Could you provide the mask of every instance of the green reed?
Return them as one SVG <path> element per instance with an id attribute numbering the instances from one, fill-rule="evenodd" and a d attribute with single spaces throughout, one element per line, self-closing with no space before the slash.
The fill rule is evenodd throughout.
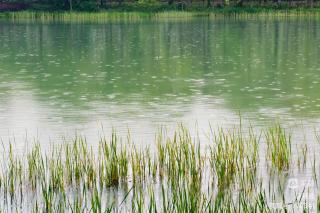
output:
<path id="1" fill-rule="evenodd" d="M 289 169 L 291 157 L 291 135 L 286 133 L 286 131 L 279 125 L 275 125 L 275 126 L 268 129 L 266 133 L 266 140 L 268 148 L 267 149 L 268 156 L 271 160 L 272 166 L 278 170 L 280 171 L 287 170 Z"/>
<path id="2" fill-rule="evenodd" d="M 305 8 L 293 9 L 259 8 L 252 8 L 228 7 L 226 8 L 221 8 L 199 11 L 179 11 L 173 10 L 153 12 L 148 12 L 134 11 L 130 12 L 122 11 L 112 11 L 114 10 L 97 12 L 52 12 L 30 11 L 8 12 L 0 13 L 0 18 L 15 21 L 25 21 L 23 20 L 47 22 L 48 21 L 55 21 L 74 22 L 79 23 L 86 22 L 101 23 L 111 21 L 131 21 L 154 20 L 159 20 L 163 19 L 170 20 L 189 20 L 190 18 L 201 17 L 213 18 L 236 17 L 243 18 L 266 17 L 285 17 L 283 18 L 292 17 L 312 17 L 320 15 L 320 9 L 309 9 Z"/>
<path id="3" fill-rule="evenodd" d="M 100 156 L 99 161 L 99 166 L 100 180 L 107 186 L 114 186 L 118 185 L 121 180 L 125 181 L 127 177 L 128 167 L 128 155 L 125 147 L 123 147 L 119 150 L 117 146 L 118 140 L 117 135 L 113 132 L 110 143 L 104 138 L 101 139 L 99 149 Z"/>
<path id="4" fill-rule="evenodd" d="M 211 130 L 208 135 L 209 141 L 203 142 L 199 137 L 199 132 L 194 137 L 186 127 L 179 125 L 176 131 L 170 135 L 163 130 L 158 133 L 156 137 L 154 150 L 148 146 L 138 147 L 129 140 L 124 143 L 114 131 L 110 138 L 104 137 L 100 139 L 97 148 L 90 147 L 85 138 L 77 136 L 72 141 L 53 147 L 47 151 L 42 150 L 40 144 L 36 144 L 22 156 L 14 153 L 11 143 L 3 157 L 2 166 L 0 170 L 0 196 L 4 202 L 0 204 L 1 208 L 15 208 L 26 205 L 26 210 L 37 212 L 62 212 L 66 211 L 77 212 L 113 212 L 124 211 L 147 212 L 272 212 L 275 208 L 271 203 L 279 201 L 281 211 L 289 211 L 290 207 L 303 204 L 303 195 L 307 194 L 307 189 L 300 191 L 289 206 L 286 195 L 283 172 L 290 173 L 292 168 L 291 137 L 280 125 L 258 132 L 251 127 L 244 130 L 241 126 L 229 129 L 223 129 Z M 311 173 L 316 182 L 318 163 L 315 152 L 311 161 Z M 296 146 L 298 153 L 302 155 L 303 162 L 311 158 L 307 154 L 307 145 Z M 278 172 L 268 173 L 268 169 L 261 169 L 261 165 L 269 165 Z M 267 150 L 261 150 L 261 146 L 265 142 Z M 266 155 L 260 155 L 259 151 L 266 151 Z M 260 138 L 263 132 L 265 137 Z"/>

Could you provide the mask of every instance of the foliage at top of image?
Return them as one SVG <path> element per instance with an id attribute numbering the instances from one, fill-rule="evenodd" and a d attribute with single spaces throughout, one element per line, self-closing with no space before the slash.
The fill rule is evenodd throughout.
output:
<path id="1" fill-rule="evenodd" d="M 166 11 L 170 10 L 195 11 L 211 11 L 213 8 L 218 9 L 225 9 L 222 11 L 236 11 L 257 12 L 267 10 L 301 8 L 313 8 L 319 6 L 319 1 L 314 0 L 298 1 L 281 0 L 275 1 L 268 1 L 228 0 L 205 0 L 199 1 L 185 0 L 181 1 L 175 0 L 166 0 L 162 1 L 156 0 L 138 0 L 134 1 L 122 0 L 36 0 L 38 1 L 30 0 L 0 0 L 0 11 L 16 11 L 25 10 L 52 11 L 99 11 L 104 10 L 129 11 L 152 12 Z"/>

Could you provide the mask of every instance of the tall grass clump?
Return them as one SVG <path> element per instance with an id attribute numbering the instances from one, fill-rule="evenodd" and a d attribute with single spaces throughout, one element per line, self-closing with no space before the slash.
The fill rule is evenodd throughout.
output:
<path id="1" fill-rule="evenodd" d="M 128 155 L 125 147 L 119 150 L 117 146 L 119 140 L 116 133 L 112 133 L 111 141 L 108 141 L 104 138 L 101 139 L 99 149 L 100 156 L 99 161 L 99 171 L 100 181 L 106 186 L 117 186 L 121 180 L 125 181 L 127 177 L 128 167 Z"/>
<path id="2" fill-rule="evenodd" d="M 27 155 L 27 159 L 28 165 L 27 169 L 28 173 L 28 180 L 32 190 L 36 190 L 40 181 L 44 179 L 45 173 L 45 164 L 44 160 L 42 156 L 41 149 L 39 144 L 35 144 L 35 145 L 31 151 Z"/>
<path id="3" fill-rule="evenodd" d="M 272 165 L 272 167 L 278 170 L 279 171 L 283 171 L 288 170 L 290 165 L 291 159 L 291 135 L 286 133 L 286 132 L 280 125 L 276 125 L 274 126 L 269 128 L 265 133 L 267 146 L 267 153 L 268 157 L 271 161 Z"/>
<path id="4" fill-rule="evenodd" d="M 173 138 L 167 138 L 163 142 L 163 135 L 159 135 L 157 139 L 157 145 L 159 168 L 159 176 L 167 176 L 169 180 L 172 184 L 179 182 L 180 179 L 192 181 L 195 185 L 201 183 L 202 172 L 203 162 L 202 157 L 200 151 L 200 145 L 194 141 L 191 137 L 190 132 L 184 127 L 180 124 L 178 131 L 174 132 Z"/>
<path id="5" fill-rule="evenodd" d="M 210 149 L 210 163 L 212 167 L 216 177 L 219 189 L 223 190 L 230 187 L 234 183 L 236 178 L 240 181 L 240 183 L 244 180 L 253 180 L 256 175 L 257 168 L 258 154 L 258 141 L 257 137 L 253 134 L 252 130 L 249 130 L 249 135 L 245 138 L 241 132 L 241 130 L 237 131 L 225 131 L 222 129 L 217 130 L 219 131 L 213 133 L 213 143 Z M 251 183 L 251 187 L 253 187 L 253 183 Z"/>
<path id="6" fill-rule="evenodd" d="M 286 189 L 292 190 L 295 186 L 285 187 L 286 177 L 295 172 L 290 163 L 294 157 L 291 153 L 291 135 L 279 125 L 261 131 L 257 131 L 251 127 L 245 129 L 241 126 L 227 129 L 223 128 L 212 129 L 208 135 L 209 141 L 200 140 L 198 131 L 194 136 L 184 125 L 179 125 L 177 129 L 170 134 L 163 129 L 156 135 L 154 144 L 142 145 L 133 144 L 129 136 L 125 144 L 114 130 L 110 137 L 101 137 L 96 146 L 89 146 L 86 138 L 77 136 L 72 140 L 45 150 L 37 143 L 23 155 L 18 155 L 11 144 L 2 147 L 4 153 L 0 170 L 0 208 L 18 212 L 22 207 L 25 211 L 42 212 L 195 212 L 273 212 L 273 210 L 288 212 L 295 211 L 303 204 L 313 204 L 319 208 L 319 197 L 316 201 L 308 199 L 309 192 L 313 189 L 305 187 L 296 189 L 294 197 L 291 201 Z M 311 160 L 311 166 L 303 168 L 313 176 L 313 181 L 317 183 L 318 156 L 303 154 L 303 160 Z M 298 153 L 306 153 L 306 146 L 296 146 Z M 277 172 L 270 174 L 266 165 L 271 165 Z M 308 205 L 304 205 L 304 211 L 312 210 Z M 282 171 L 288 171 L 283 179 Z"/>

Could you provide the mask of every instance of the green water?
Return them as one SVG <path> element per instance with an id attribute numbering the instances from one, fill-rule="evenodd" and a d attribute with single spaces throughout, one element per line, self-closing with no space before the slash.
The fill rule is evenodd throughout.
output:
<path id="1" fill-rule="evenodd" d="M 27 134 L 39 137 L 51 137 L 77 131 L 89 136 L 94 136 L 103 125 L 106 129 L 116 128 L 121 132 L 129 128 L 141 138 L 151 138 L 159 125 L 173 125 L 180 122 L 208 127 L 209 122 L 223 125 L 237 123 L 239 111 L 243 118 L 260 123 L 278 118 L 284 121 L 301 121 L 311 124 L 316 124 L 320 117 L 320 20 L 316 18 L 265 19 L 247 20 L 194 18 L 187 21 L 177 20 L 144 21 L 136 22 L 93 24 L 43 23 L 15 23 L 7 21 L 0 21 L 0 132 L 2 137 L 19 137 Z"/>

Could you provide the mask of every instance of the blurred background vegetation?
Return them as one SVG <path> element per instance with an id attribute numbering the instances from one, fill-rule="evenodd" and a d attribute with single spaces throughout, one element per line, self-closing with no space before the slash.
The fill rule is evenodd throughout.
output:
<path id="1" fill-rule="evenodd" d="M 239 9 L 251 11 L 257 11 L 260 9 L 278 9 L 319 7 L 320 0 L 0 0 L 0 11 L 9 11 L 26 10 L 55 11 L 64 10 L 87 11 L 115 10 L 120 11 L 139 11 L 154 12 L 166 10 L 185 10 L 198 11 L 209 10 L 213 8 L 226 8 Z"/>

